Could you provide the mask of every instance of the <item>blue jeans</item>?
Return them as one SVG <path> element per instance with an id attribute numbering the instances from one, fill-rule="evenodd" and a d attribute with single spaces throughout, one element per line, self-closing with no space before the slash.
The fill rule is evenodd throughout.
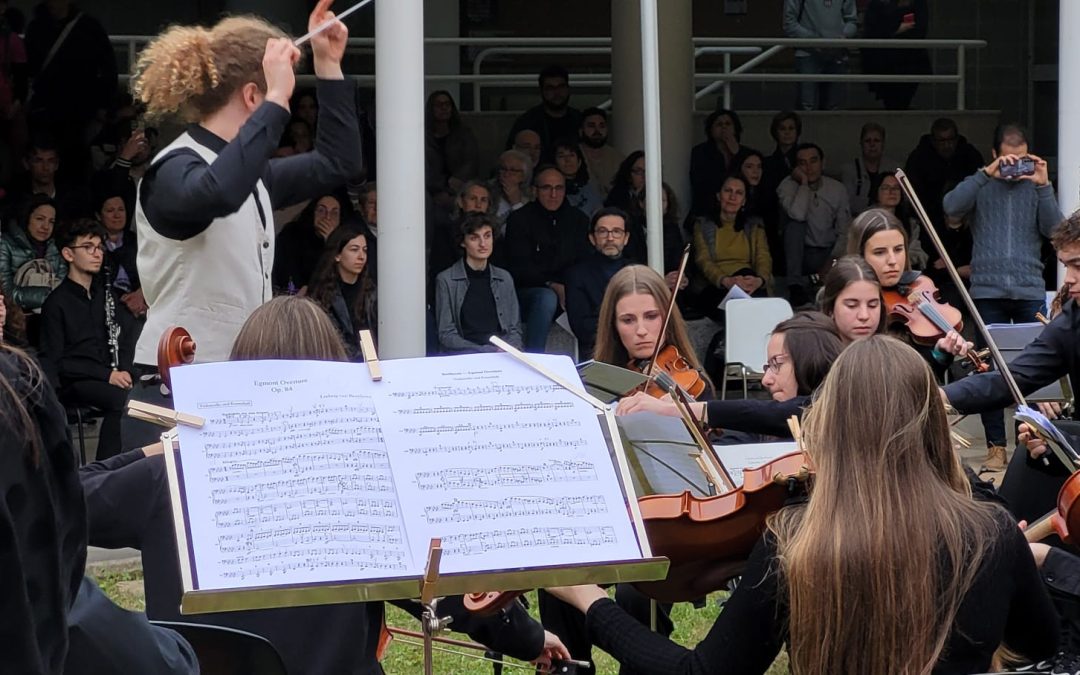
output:
<path id="1" fill-rule="evenodd" d="M 974 299 L 976 308 L 986 324 L 1019 323 L 1030 323 L 1036 321 L 1036 313 L 1045 312 L 1045 302 L 1041 300 L 979 299 Z M 997 410 L 980 414 L 988 446 L 1006 446 L 1007 437 L 1003 410 Z M 986 347 L 982 334 L 976 336 L 977 344 L 981 347 Z"/>
<path id="2" fill-rule="evenodd" d="M 524 333 L 523 345 L 526 352 L 544 353 L 548 335 L 558 307 L 558 298 L 552 289 L 545 287 L 529 287 L 517 289 Z"/>
<path id="3" fill-rule="evenodd" d="M 840 50 L 810 50 L 806 56 L 799 55 L 795 56 L 795 69 L 797 73 L 806 75 L 821 74 L 845 74 L 848 70 L 846 54 Z M 832 95 L 833 89 L 833 83 L 823 82 L 816 82 L 808 78 L 799 83 L 798 96 L 798 108 L 802 110 L 830 110 L 837 108 L 837 103 Z"/>

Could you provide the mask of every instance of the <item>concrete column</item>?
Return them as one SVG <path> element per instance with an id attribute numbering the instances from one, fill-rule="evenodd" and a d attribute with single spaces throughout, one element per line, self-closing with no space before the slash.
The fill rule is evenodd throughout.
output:
<path id="1" fill-rule="evenodd" d="M 646 95 L 644 89 L 647 81 L 642 49 L 643 41 L 650 39 L 642 33 L 642 3 L 652 4 L 653 0 L 612 0 L 612 73 L 613 77 L 612 144 L 626 153 L 645 148 L 647 111 L 644 102 L 650 100 L 659 102 L 660 112 L 659 166 L 662 180 L 671 185 L 684 209 L 689 205 L 690 189 L 688 170 L 690 151 L 698 135 L 693 120 L 693 91 L 692 0 L 663 0 L 663 10 L 657 17 L 659 68 L 658 90 L 655 95 Z M 647 153 L 647 167 L 652 163 Z M 650 238 L 654 230 L 650 221 Z"/>
<path id="2" fill-rule="evenodd" d="M 1076 33 L 1080 28 L 1080 4 L 1072 0 L 1060 0 L 1059 5 L 1059 44 L 1058 89 L 1059 93 L 1057 191 L 1060 208 L 1067 217 L 1080 206 L 1080 41 L 1076 40 Z M 1058 288 L 1064 282 L 1064 268 L 1058 264 Z"/>
<path id="3" fill-rule="evenodd" d="M 425 34 L 427 38 L 460 37 L 460 19 L 459 0 L 425 0 L 425 13 L 424 18 Z M 426 72 L 431 75 L 460 75 L 460 48 L 455 45 L 429 45 L 426 49 Z M 426 85 L 425 94 L 430 94 L 431 91 L 443 89 L 450 91 L 459 108 L 461 104 L 460 85 L 456 83 L 443 82 Z"/>
<path id="4" fill-rule="evenodd" d="M 394 0 L 375 3 L 376 47 L 377 167 L 379 179 L 379 268 L 378 272 L 379 336 L 378 348 L 383 359 L 425 356 L 425 202 L 416 198 L 418 187 L 424 185 L 424 135 L 418 131 L 424 129 L 423 0 Z"/>

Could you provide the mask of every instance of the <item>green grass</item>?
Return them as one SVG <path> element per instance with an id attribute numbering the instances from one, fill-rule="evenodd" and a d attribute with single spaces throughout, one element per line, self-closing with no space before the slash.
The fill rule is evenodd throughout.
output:
<path id="1" fill-rule="evenodd" d="M 127 609 L 142 611 L 145 607 L 142 586 L 142 570 L 137 564 L 91 567 L 88 572 L 114 602 Z M 699 610 L 686 603 L 677 604 L 672 611 L 675 630 L 672 639 L 683 645 L 692 646 L 704 638 L 721 610 L 717 601 L 724 596 L 718 593 L 710 596 L 706 607 Z M 383 665 L 388 675 L 414 675 L 423 671 L 422 648 L 404 643 L 402 638 L 396 638 L 385 655 Z M 491 675 L 491 665 L 476 659 L 443 652 L 435 652 L 436 673 L 459 675 Z M 418 623 L 404 611 L 387 604 L 387 621 L 390 625 L 416 631 L 420 630 Z M 616 662 L 604 652 L 594 649 L 594 658 L 599 675 L 614 675 L 619 671 Z M 769 671 L 769 675 L 782 675 L 788 672 L 786 654 L 782 653 Z M 503 671 L 508 675 L 532 673 L 532 668 L 507 668 Z M 536 592 L 528 593 L 531 614 L 536 615 Z M 458 634 L 450 634 L 453 638 L 468 639 Z"/>

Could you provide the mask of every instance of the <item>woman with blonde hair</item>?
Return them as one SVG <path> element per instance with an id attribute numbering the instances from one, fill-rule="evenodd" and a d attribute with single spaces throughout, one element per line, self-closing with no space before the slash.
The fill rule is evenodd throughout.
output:
<path id="1" fill-rule="evenodd" d="M 815 473 L 807 502 L 786 507 L 769 518 L 768 529 L 751 554 L 744 576 L 705 639 L 690 651 L 652 633 L 621 611 L 596 585 L 548 590 L 586 614 L 587 635 L 624 665 L 642 674 L 713 673 L 765 673 L 786 642 L 793 673 L 936 675 L 985 672 L 1000 643 L 1034 660 L 1052 655 L 1056 646 L 1058 621 L 1027 544 L 1015 521 L 999 505 L 975 500 L 951 442 L 948 422 L 933 374 L 915 351 L 891 337 L 876 335 L 849 345 L 836 361 L 804 419 L 804 444 Z"/>

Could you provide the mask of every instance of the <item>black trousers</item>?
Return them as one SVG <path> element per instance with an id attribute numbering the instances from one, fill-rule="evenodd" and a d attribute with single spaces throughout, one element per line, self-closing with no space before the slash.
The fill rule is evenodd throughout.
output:
<path id="1" fill-rule="evenodd" d="M 64 385 L 58 395 L 65 404 L 79 406 L 91 406 L 102 410 L 104 414 L 100 430 L 96 458 L 100 460 L 117 455 L 121 450 L 121 420 L 126 406 L 128 391 L 104 381 L 94 380 L 81 380 Z"/>
<path id="2" fill-rule="evenodd" d="M 592 661 L 592 644 L 587 635 L 584 614 L 541 589 L 538 593 L 540 619 L 545 628 L 560 638 L 569 651 L 573 659 Z M 618 605 L 645 626 L 650 626 L 650 599 L 630 584 L 617 584 L 616 589 L 615 600 Z M 670 616 L 671 604 L 657 603 L 657 633 L 669 637 L 674 629 Z M 633 675 L 636 671 L 620 665 L 619 675 Z M 596 670 L 580 668 L 575 672 L 579 675 L 591 675 Z"/>

